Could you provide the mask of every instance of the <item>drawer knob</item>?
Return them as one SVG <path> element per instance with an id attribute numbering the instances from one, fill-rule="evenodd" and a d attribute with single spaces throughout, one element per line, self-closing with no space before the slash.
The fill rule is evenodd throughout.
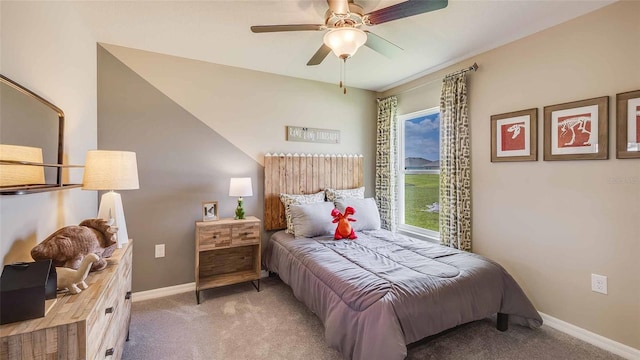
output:
<path id="1" fill-rule="evenodd" d="M 128 291 L 125 296 L 126 301 L 127 300 L 131 299 L 132 294 L 131 291 Z"/>
<path id="2" fill-rule="evenodd" d="M 244 236 L 247 236 L 251 234 L 248 232 L 243 233 Z"/>
<path id="3" fill-rule="evenodd" d="M 109 307 L 105 309 L 105 314 L 108 314 L 113 313 L 114 308 L 113 307 Z"/>
<path id="4" fill-rule="evenodd" d="M 111 348 L 107 349 L 105 353 L 105 357 L 110 356 L 112 356 L 114 353 L 114 348 Z"/>
<path id="5" fill-rule="evenodd" d="M 216 239 L 220 236 L 218 234 L 214 234 L 213 237 L 213 239 Z"/>

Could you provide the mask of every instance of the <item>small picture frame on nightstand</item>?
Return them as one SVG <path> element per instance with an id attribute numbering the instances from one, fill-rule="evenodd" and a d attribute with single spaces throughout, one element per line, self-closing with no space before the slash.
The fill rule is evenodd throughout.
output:
<path id="1" fill-rule="evenodd" d="M 217 220 L 219 219 L 218 212 L 218 202 L 216 201 L 206 201 L 208 202 L 203 202 L 202 205 L 203 221 L 212 221 Z"/>

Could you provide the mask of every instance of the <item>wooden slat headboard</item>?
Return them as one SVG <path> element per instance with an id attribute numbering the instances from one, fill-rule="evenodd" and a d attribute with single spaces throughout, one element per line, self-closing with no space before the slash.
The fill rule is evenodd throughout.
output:
<path id="1" fill-rule="evenodd" d="M 286 222 L 284 212 L 284 207 L 279 198 L 280 193 L 293 194 L 309 194 L 316 193 L 326 188 L 341 189 L 357 188 L 363 186 L 363 155 L 299 154 L 267 154 L 265 155 L 264 214 L 264 222 L 265 230 L 277 230 L 286 228 Z"/>

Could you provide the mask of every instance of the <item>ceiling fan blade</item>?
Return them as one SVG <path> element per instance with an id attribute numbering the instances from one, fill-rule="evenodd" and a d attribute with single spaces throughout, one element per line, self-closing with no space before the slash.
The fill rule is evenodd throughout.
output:
<path id="1" fill-rule="evenodd" d="M 255 33 L 275 32 L 294 31 L 318 31 L 325 30 L 327 26 L 320 24 L 294 24 L 292 25 L 269 25 L 251 26 L 251 31 Z"/>
<path id="2" fill-rule="evenodd" d="M 395 20 L 420 14 L 431 11 L 438 10 L 444 8 L 448 5 L 448 0 L 407 0 L 407 1 L 374 11 L 365 15 L 368 19 L 370 25 L 374 25 Z"/>
<path id="3" fill-rule="evenodd" d="M 322 44 L 322 45 L 307 63 L 307 66 L 319 65 L 326 57 L 331 51 L 331 48 L 330 48 L 324 44 Z"/>
<path id="4" fill-rule="evenodd" d="M 364 45 L 385 56 L 388 58 L 392 58 L 400 53 L 403 49 L 398 46 L 379 36 L 369 31 L 364 30 L 367 35 L 367 40 Z"/>
<path id="5" fill-rule="evenodd" d="M 327 2 L 331 11 L 336 14 L 346 14 L 350 11 L 349 10 L 348 0 L 327 0 Z"/>

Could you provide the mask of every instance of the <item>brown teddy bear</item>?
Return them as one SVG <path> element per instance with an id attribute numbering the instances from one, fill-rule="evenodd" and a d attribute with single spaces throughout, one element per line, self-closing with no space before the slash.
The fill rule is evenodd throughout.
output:
<path id="1" fill-rule="evenodd" d="M 84 257 L 89 254 L 93 253 L 99 256 L 99 260 L 93 263 L 91 267 L 91 271 L 98 271 L 104 269 L 107 265 L 106 258 L 110 257 L 117 247 L 117 243 L 114 239 L 114 235 L 117 231 L 109 225 L 106 220 L 100 219 L 86 219 L 77 226 L 69 226 L 61 228 L 52 234 L 31 250 L 31 255 L 34 260 L 52 259 L 53 264 L 57 267 L 65 267 L 74 269 L 78 269 Z"/>

